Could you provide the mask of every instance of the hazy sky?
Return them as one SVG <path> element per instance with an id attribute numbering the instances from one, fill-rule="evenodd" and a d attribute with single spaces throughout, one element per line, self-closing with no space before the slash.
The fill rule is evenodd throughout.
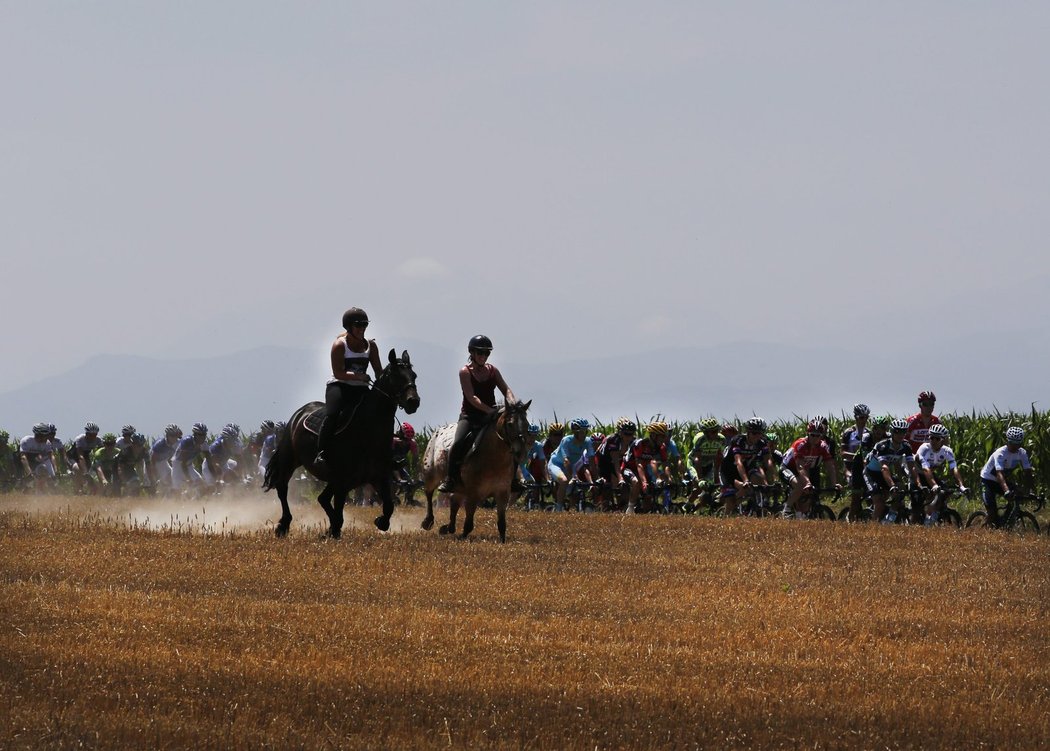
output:
<path id="1" fill-rule="evenodd" d="M 317 346 L 321 359 L 348 305 L 366 307 L 384 352 L 408 337 L 459 348 L 479 330 L 495 339 L 498 360 L 544 360 L 746 340 L 844 344 L 860 350 L 970 329 L 978 340 L 1005 320 L 1039 326 L 1048 313 L 1046 240 L 1050 222 L 1050 3 L 422 2 L 418 3 L 26 2 L 0 3 L 0 229 L 5 327 L 0 392 L 51 375 L 102 351 L 190 358 L 267 344 Z"/>

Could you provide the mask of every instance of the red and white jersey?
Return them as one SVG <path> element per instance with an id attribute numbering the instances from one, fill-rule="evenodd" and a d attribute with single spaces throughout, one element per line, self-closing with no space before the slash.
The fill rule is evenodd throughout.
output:
<path id="1" fill-rule="evenodd" d="M 784 455 L 782 465 L 792 470 L 797 470 L 800 465 L 808 470 L 824 462 L 833 461 L 829 446 L 826 441 L 821 440 L 812 445 L 806 436 L 795 440 Z"/>
<path id="2" fill-rule="evenodd" d="M 907 432 L 904 440 L 909 444 L 913 452 L 917 452 L 921 445 L 928 441 L 929 428 L 934 424 L 939 424 L 941 422 L 937 416 L 931 415 L 928 421 L 924 419 L 921 412 L 908 418 L 907 423 Z"/>

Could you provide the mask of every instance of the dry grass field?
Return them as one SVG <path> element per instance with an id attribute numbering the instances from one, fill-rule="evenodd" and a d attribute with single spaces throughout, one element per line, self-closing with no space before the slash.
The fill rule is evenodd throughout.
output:
<path id="1" fill-rule="evenodd" d="M 494 512 L 481 511 L 473 540 L 463 541 L 418 531 L 419 511 L 397 512 L 398 530 L 384 536 L 371 528 L 369 509 L 349 509 L 356 525 L 338 542 L 321 537 L 321 511 L 301 503 L 289 539 L 273 539 L 266 519 L 276 519 L 276 500 L 262 494 L 235 500 L 102 502 L 75 498 L 0 497 L 0 748 L 468 748 L 603 749 L 636 748 L 1046 748 L 1050 732 L 1050 665 L 1048 619 L 1050 538 L 999 533 L 762 520 L 511 513 L 507 545 L 496 542 Z"/>

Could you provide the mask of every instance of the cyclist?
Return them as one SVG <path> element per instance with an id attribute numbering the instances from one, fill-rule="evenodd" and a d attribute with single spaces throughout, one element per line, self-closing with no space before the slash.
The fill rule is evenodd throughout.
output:
<path id="1" fill-rule="evenodd" d="M 342 415 L 353 412 L 361 401 L 371 380 L 367 370 L 370 364 L 377 378 L 382 370 L 378 347 L 374 339 L 365 339 L 365 333 L 370 321 L 365 311 L 356 307 L 351 307 L 343 313 L 342 324 L 345 331 L 335 339 L 330 349 L 330 359 L 332 374 L 326 385 L 324 416 L 318 435 L 318 451 L 314 461 L 315 465 L 323 466 L 325 462 L 324 449 L 337 429 Z"/>
<path id="2" fill-rule="evenodd" d="M 276 450 L 277 444 L 283 431 L 287 425 L 282 421 L 278 421 L 274 423 L 274 431 L 264 439 L 260 448 L 258 467 L 260 477 L 264 476 L 266 467 Z"/>
<path id="3" fill-rule="evenodd" d="M 865 442 L 870 436 L 868 425 L 870 410 L 866 404 L 858 403 L 853 406 L 854 424 L 844 429 L 841 435 L 842 455 L 843 456 L 846 482 L 853 486 L 852 480 L 854 475 L 859 475 L 863 470 L 863 455 L 861 450 Z"/>
<path id="4" fill-rule="evenodd" d="M 532 443 L 521 462 L 519 466 L 519 475 L 522 483 L 538 484 L 546 482 L 547 478 L 546 466 L 547 458 L 544 452 L 543 443 L 539 439 L 541 429 L 538 424 L 531 423 L 527 429 Z"/>
<path id="5" fill-rule="evenodd" d="M 926 442 L 929 429 L 932 425 L 941 423 L 939 418 L 933 414 L 936 398 L 935 394 L 931 391 L 923 391 L 918 394 L 917 400 L 920 408 L 919 412 L 907 418 L 907 433 L 905 439 L 915 453 L 922 444 Z"/>
<path id="6" fill-rule="evenodd" d="M 117 457 L 118 490 L 122 494 L 137 494 L 143 483 L 143 477 L 148 481 L 148 452 L 145 435 L 138 433 L 133 433 L 128 439 L 124 447 L 119 449 Z"/>
<path id="7" fill-rule="evenodd" d="M 163 437 L 154 442 L 149 452 L 149 460 L 150 474 L 155 487 L 162 488 L 171 488 L 171 462 L 178 444 L 182 437 L 182 431 L 177 424 L 168 424 L 165 428 Z"/>
<path id="8" fill-rule="evenodd" d="M 607 437 L 596 450 L 598 481 L 601 485 L 600 500 L 603 508 L 608 509 L 612 507 L 613 503 L 611 495 L 614 488 L 623 488 L 626 484 L 622 469 L 623 459 L 636 437 L 637 429 L 634 421 L 622 416 L 616 423 L 616 430 Z"/>
<path id="9" fill-rule="evenodd" d="M 48 439 L 51 443 L 53 451 L 52 459 L 57 476 L 66 474 L 68 470 L 63 442 L 57 436 L 57 429 L 55 424 L 48 424 Z"/>
<path id="10" fill-rule="evenodd" d="M 412 481 L 413 475 L 418 465 L 418 446 L 415 440 L 415 431 L 413 425 L 404 421 L 392 439 L 392 455 L 393 479 L 395 483 L 400 482 L 407 483 Z"/>
<path id="11" fill-rule="evenodd" d="M 688 459 L 698 484 L 690 493 L 690 500 L 695 501 L 702 493 L 709 492 L 718 482 L 718 467 L 722 453 L 725 448 L 725 438 L 719 431 L 719 423 L 713 418 L 705 418 L 699 422 L 700 431 L 694 437 L 692 447 L 688 455 Z"/>
<path id="12" fill-rule="evenodd" d="M 53 459 L 54 447 L 49 437 L 50 431 L 50 425 L 43 423 L 37 423 L 33 428 L 33 432 L 22 439 L 19 445 L 22 468 L 26 477 L 35 477 L 37 489 L 41 490 L 56 480 L 56 472 Z"/>
<path id="13" fill-rule="evenodd" d="M 926 522 L 931 525 L 938 521 L 940 511 L 943 510 L 944 500 L 939 492 L 941 483 L 940 475 L 943 467 L 947 466 L 952 473 L 960 492 L 967 492 L 959 470 L 953 450 L 946 443 L 950 435 L 948 429 L 942 424 L 938 423 L 930 426 L 928 433 L 928 441 L 922 444 L 916 453 L 915 460 L 917 465 L 920 488 L 928 488 L 930 492 L 929 503 L 925 504 Z"/>
<path id="14" fill-rule="evenodd" d="M 210 444 L 206 453 L 205 460 L 202 464 L 202 478 L 206 486 L 214 487 L 237 478 L 238 460 L 243 450 L 239 426 L 231 423 L 224 426 L 218 438 Z"/>
<path id="15" fill-rule="evenodd" d="M 102 436 L 102 446 L 96 449 L 92 454 L 92 469 L 101 484 L 110 487 L 106 494 L 116 494 L 119 487 L 119 477 L 117 467 L 117 462 L 120 450 L 116 445 L 118 440 L 116 435 L 112 433 L 107 433 Z"/>
<path id="16" fill-rule="evenodd" d="M 436 491 L 446 493 L 451 492 L 460 481 L 460 466 L 471 446 L 471 439 L 497 412 L 495 393 L 497 389 L 502 393 L 506 402 L 515 402 L 516 398 L 498 369 L 487 361 L 493 349 L 492 341 L 488 336 L 480 334 L 471 338 L 468 343 L 469 361 L 459 370 L 459 379 L 463 398 L 461 410 L 452 445 L 448 454 L 446 476 Z"/>
<path id="17" fill-rule="evenodd" d="M 570 480 L 578 479 L 588 483 L 592 481 L 589 464 L 594 454 L 593 442 L 588 435 L 590 424 L 585 418 L 572 419 L 569 425 L 570 434 L 563 439 L 548 461 L 547 472 L 555 484 L 555 510 L 563 510 L 567 486 Z"/>
<path id="18" fill-rule="evenodd" d="M 850 504 L 849 519 L 860 520 L 863 497 L 867 489 L 864 474 L 867 455 L 874 445 L 888 436 L 887 430 L 892 418 L 884 415 L 870 417 L 867 405 L 859 404 L 854 406 L 854 413 L 857 420 L 854 427 L 846 430 L 843 435 L 843 456 L 847 457 L 848 483 L 850 490 Z M 870 420 L 870 430 L 866 428 L 866 423 Z"/>
<path id="19" fill-rule="evenodd" d="M 785 515 L 796 513 L 803 518 L 808 513 L 811 503 L 808 497 L 804 503 L 800 503 L 803 493 L 809 490 L 820 488 L 819 474 L 815 471 L 821 463 L 826 469 L 831 483 L 837 490 L 842 488 L 837 481 L 837 472 L 831 451 L 825 438 L 826 430 L 823 424 L 817 419 L 807 423 L 807 435 L 795 440 L 783 456 L 781 473 L 788 483 L 791 489 L 786 500 Z"/>
<path id="20" fill-rule="evenodd" d="M 121 432 L 121 437 L 117 439 L 116 447 L 119 449 L 123 449 L 129 444 L 132 437 L 136 432 L 135 426 L 128 424 L 122 427 Z"/>
<path id="21" fill-rule="evenodd" d="M 626 514 L 634 513 L 637 507 L 639 495 L 647 497 L 651 478 L 660 474 L 660 464 L 665 465 L 664 473 L 666 477 L 666 465 L 668 454 L 667 444 L 669 433 L 668 425 L 661 421 L 653 421 L 647 427 L 648 437 L 635 439 L 625 452 L 621 464 L 621 472 L 623 479 L 631 486 Z"/>
<path id="22" fill-rule="evenodd" d="M 1030 488 L 1033 470 L 1028 454 L 1022 446 L 1024 439 L 1024 431 L 1021 427 L 1011 426 L 1005 433 L 1007 443 L 993 452 L 981 470 L 982 498 L 991 526 L 998 526 L 1001 522 L 998 512 L 997 498 L 1000 494 L 1010 498 L 1012 493 L 1017 492 L 1012 477 L 1013 472 L 1019 467 L 1025 472 L 1025 486 Z"/>
<path id="23" fill-rule="evenodd" d="M 723 424 L 720 431 L 725 441 L 725 445 L 728 446 L 731 441 L 739 435 L 739 428 L 733 423 L 727 423 Z"/>
<path id="24" fill-rule="evenodd" d="M 195 423 L 192 427 L 190 435 L 183 438 L 178 443 L 172 460 L 171 485 L 173 490 L 180 491 L 189 486 L 199 489 L 203 482 L 203 478 L 196 468 L 195 463 L 198 458 L 206 457 L 208 451 L 207 442 L 208 433 L 207 426 L 202 423 Z"/>
<path id="25" fill-rule="evenodd" d="M 91 481 L 94 476 L 90 469 L 93 452 L 102 446 L 102 441 L 99 435 L 99 426 L 95 423 L 89 422 L 84 425 L 84 432 L 75 438 L 66 452 L 67 461 L 73 474 L 74 492 L 82 495 L 86 483 L 94 492 L 95 486 Z"/>
<path id="26" fill-rule="evenodd" d="M 273 420 L 266 419 L 262 421 L 257 432 L 251 435 L 247 447 L 255 461 L 254 463 L 258 465 L 262 451 L 262 447 L 268 437 L 274 433 L 276 424 Z"/>
<path id="27" fill-rule="evenodd" d="M 16 466 L 15 461 L 15 448 L 11 445 L 9 433 L 5 430 L 0 430 L 0 490 L 6 490 L 13 482 L 15 478 L 15 472 Z"/>
<path id="28" fill-rule="evenodd" d="M 890 438 L 878 441 L 867 455 L 864 476 L 866 487 L 872 498 L 874 520 L 881 521 L 885 515 L 887 521 L 894 522 L 902 511 L 899 500 L 894 498 L 895 508 L 890 514 L 886 515 L 886 501 L 898 488 L 895 473 L 905 472 L 914 485 L 917 477 L 913 453 L 904 439 L 908 428 L 908 422 L 899 418 L 890 422 Z"/>
<path id="29" fill-rule="evenodd" d="M 546 458 L 548 461 L 551 456 L 558 447 L 565 436 L 565 428 L 563 424 L 559 422 L 555 422 L 548 425 L 548 436 L 544 442 L 543 447 Z"/>
<path id="30" fill-rule="evenodd" d="M 731 439 L 723 454 L 719 474 L 725 508 L 728 514 L 735 514 L 738 509 L 739 501 L 750 497 L 753 484 L 768 485 L 776 475 L 776 470 L 772 463 L 769 445 L 764 435 L 767 426 L 763 418 L 753 417 L 746 421 L 746 432 Z"/>

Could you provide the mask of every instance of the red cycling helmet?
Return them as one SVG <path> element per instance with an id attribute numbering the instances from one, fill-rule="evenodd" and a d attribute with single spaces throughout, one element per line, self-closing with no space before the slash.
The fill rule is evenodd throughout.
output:
<path id="1" fill-rule="evenodd" d="M 401 426 L 401 432 L 403 437 L 410 440 L 414 438 L 415 431 L 412 425 L 404 421 Z"/>
<path id="2" fill-rule="evenodd" d="M 921 403 L 925 401 L 932 402 L 936 402 L 936 397 L 933 391 L 923 391 L 918 394 L 917 402 Z"/>

